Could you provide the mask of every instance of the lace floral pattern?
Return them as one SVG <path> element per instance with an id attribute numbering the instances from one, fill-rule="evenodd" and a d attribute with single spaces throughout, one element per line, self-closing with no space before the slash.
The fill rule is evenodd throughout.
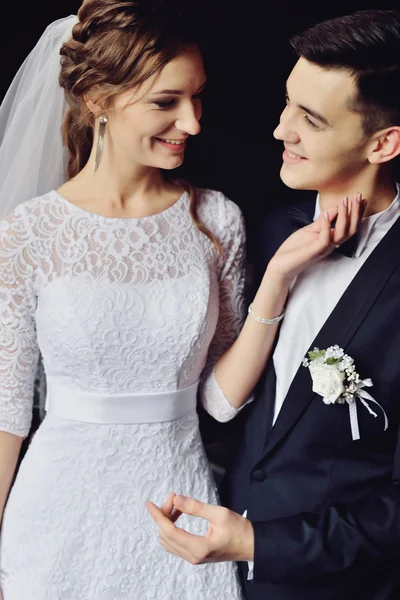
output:
<path id="1" fill-rule="evenodd" d="M 212 370 L 218 358 L 237 336 L 243 319 L 243 282 L 244 229 L 239 209 L 218 192 L 199 190 L 199 215 L 223 245 L 221 257 L 211 242 L 192 224 L 186 193 L 168 210 L 148 218 L 121 220 L 92 215 L 53 192 L 21 205 L 0 227 L 0 429 L 25 437 L 31 422 L 33 388 L 40 347 L 46 373 L 70 389 L 109 394 L 164 392 L 185 388 L 201 378 L 200 397 L 207 411 L 223 421 L 237 414 L 220 391 Z M 162 600 L 175 598 L 177 590 L 182 600 L 240 599 L 241 595 L 233 564 L 190 566 L 164 552 L 158 543 L 156 530 L 144 508 L 146 498 L 160 503 L 169 491 L 182 492 L 212 503 L 218 500 L 199 436 L 197 416 L 192 414 L 172 422 L 135 425 L 88 425 L 47 416 L 36 434 L 22 464 L 5 510 L 1 539 L 1 563 L 4 600 L 46 600 L 80 598 L 87 600 Z M 204 522 L 182 520 L 182 528 L 203 532 Z"/>

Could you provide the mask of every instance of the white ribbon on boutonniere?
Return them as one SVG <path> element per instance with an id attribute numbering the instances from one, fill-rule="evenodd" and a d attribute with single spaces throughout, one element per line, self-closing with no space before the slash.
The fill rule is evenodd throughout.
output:
<path id="1" fill-rule="evenodd" d="M 323 350 L 316 348 L 308 353 L 308 358 L 304 358 L 302 365 L 309 368 L 313 384 L 313 391 L 322 396 L 324 404 L 331 404 L 335 403 L 342 404 L 347 403 L 349 407 L 349 413 L 352 436 L 353 441 L 360 439 L 357 411 L 357 401 L 358 399 L 373 417 L 377 417 L 377 413 L 369 406 L 368 402 L 374 403 L 382 410 L 384 417 L 384 432 L 388 427 L 388 419 L 384 409 L 364 388 L 373 386 L 372 379 L 361 380 L 354 367 L 354 359 L 344 353 L 343 349 L 336 345 Z"/>

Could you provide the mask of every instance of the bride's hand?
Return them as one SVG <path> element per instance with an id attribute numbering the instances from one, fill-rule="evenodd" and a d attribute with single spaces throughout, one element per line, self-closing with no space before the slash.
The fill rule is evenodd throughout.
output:
<path id="1" fill-rule="evenodd" d="M 336 248 L 353 236 L 357 231 L 365 211 L 366 203 L 361 194 L 349 198 L 344 198 L 337 207 L 333 207 L 329 212 L 322 212 L 319 218 L 311 224 L 300 229 L 291 235 L 279 248 L 269 263 L 267 269 L 269 273 L 291 282 L 295 277 L 310 265 L 327 256 Z M 336 227 L 332 228 L 331 223 L 336 218 Z"/>

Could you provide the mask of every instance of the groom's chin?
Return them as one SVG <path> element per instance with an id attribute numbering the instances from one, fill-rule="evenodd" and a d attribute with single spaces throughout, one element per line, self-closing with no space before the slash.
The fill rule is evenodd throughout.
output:
<path id="1" fill-rule="evenodd" d="M 280 177 L 282 182 L 289 188 L 296 190 L 311 190 L 316 188 L 311 183 L 302 178 L 300 174 L 289 170 L 285 164 L 283 164 L 280 171 Z"/>

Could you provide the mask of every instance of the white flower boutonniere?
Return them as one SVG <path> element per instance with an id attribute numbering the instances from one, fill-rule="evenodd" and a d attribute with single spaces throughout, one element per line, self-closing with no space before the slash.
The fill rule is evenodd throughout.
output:
<path id="1" fill-rule="evenodd" d="M 303 366 L 309 368 L 313 384 L 313 391 L 322 396 L 324 404 L 331 404 L 335 403 L 342 404 L 347 403 L 349 407 L 350 422 L 353 440 L 360 439 L 357 412 L 357 399 L 361 402 L 372 416 L 377 417 L 376 413 L 372 410 L 366 400 L 374 403 L 382 410 L 384 417 L 384 431 L 388 426 L 387 415 L 382 407 L 364 388 L 373 386 L 371 379 L 361 380 L 354 365 L 354 359 L 348 356 L 339 346 L 335 345 L 323 350 L 316 348 L 309 352 L 307 357 L 303 359 Z"/>

